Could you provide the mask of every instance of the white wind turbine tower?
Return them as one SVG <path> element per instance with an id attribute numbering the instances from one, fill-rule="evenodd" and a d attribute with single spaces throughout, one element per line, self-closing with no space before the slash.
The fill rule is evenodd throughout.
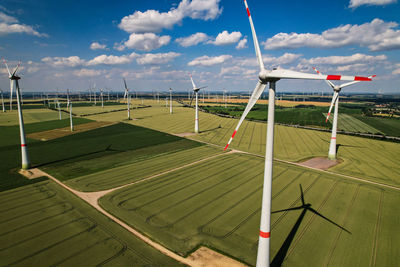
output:
<path id="1" fill-rule="evenodd" d="M 173 112 L 172 105 L 172 88 L 169 89 L 170 95 L 170 114 L 174 113 Z"/>
<path id="2" fill-rule="evenodd" d="M 5 112 L 6 112 L 4 104 L 3 92 L 4 91 L 0 89 L 2 102 L 2 111 Z"/>
<path id="3" fill-rule="evenodd" d="M 61 111 L 60 103 L 57 99 L 57 105 L 59 113 L 59 120 L 63 119 L 62 118 Z"/>
<path id="4" fill-rule="evenodd" d="M 67 109 L 69 107 L 70 103 L 69 93 L 69 89 L 67 89 Z"/>
<path id="5" fill-rule="evenodd" d="M 20 65 L 19 63 L 11 75 L 10 71 L 5 60 L 4 60 L 9 76 L 11 89 L 16 88 L 17 103 L 18 109 L 19 120 L 20 132 L 21 147 L 22 163 L 22 169 L 26 170 L 30 168 L 30 162 L 27 147 L 24 128 L 24 124 L 22 110 L 20 98 L 20 90 L 18 81 L 20 77 L 16 75 L 16 73 Z"/>
<path id="6" fill-rule="evenodd" d="M 72 101 L 70 101 L 68 107 L 69 105 L 70 121 L 70 127 L 72 133 L 74 130 L 72 115 Z"/>
<path id="7" fill-rule="evenodd" d="M 328 121 L 330 116 L 333 105 L 335 106 L 333 119 L 332 126 L 332 130 L 328 156 L 329 159 L 334 160 L 336 159 L 336 144 L 337 130 L 338 112 L 339 98 L 339 94 L 342 88 L 358 83 L 360 81 L 354 81 L 342 84 L 343 85 L 334 85 L 331 81 L 327 80 L 326 79 L 327 84 L 332 88 L 334 92 L 329 110 L 327 115 L 326 122 Z M 322 75 L 321 71 L 320 73 L 316 68 L 312 68 L 320 75 Z M 368 78 L 372 78 L 376 76 L 377 75 L 373 75 L 368 77 Z"/>
<path id="8" fill-rule="evenodd" d="M 103 89 L 100 89 L 100 93 L 101 101 L 102 109 L 104 107 L 103 96 Z"/>
<path id="9" fill-rule="evenodd" d="M 193 94 L 190 103 L 190 107 L 191 105 L 193 100 L 193 96 L 195 95 L 195 129 L 195 133 L 198 133 L 199 131 L 199 126 L 198 109 L 198 92 L 199 90 L 207 87 L 207 86 L 202 87 L 198 88 L 196 86 L 192 78 L 192 76 L 190 73 L 191 83 L 192 81 L 194 95 Z"/>
<path id="10" fill-rule="evenodd" d="M 129 90 L 127 86 L 125 78 L 123 78 L 124 82 L 125 90 L 124 99 L 126 96 L 127 100 L 127 106 L 128 116 L 128 120 L 131 120 L 130 111 L 130 99 Z"/>
<path id="11" fill-rule="evenodd" d="M 266 70 L 264 66 L 263 60 L 250 12 L 246 0 L 244 1 L 249 20 L 253 38 L 254 45 L 260 71 L 258 75 L 259 80 L 240 119 L 236 128 L 225 149 L 226 150 L 231 142 L 240 126 L 248 113 L 257 101 L 263 92 L 269 82 L 268 122 L 267 126 L 266 149 L 263 190 L 261 214 L 260 231 L 257 256 L 257 266 L 269 266 L 270 260 L 270 226 L 271 204 L 272 171 L 273 159 L 274 124 L 275 92 L 276 82 L 281 79 L 303 79 L 324 80 L 328 79 L 333 80 L 347 80 L 370 81 L 370 78 L 349 76 L 328 75 L 308 74 L 285 69 L 275 68 L 272 70 Z"/>

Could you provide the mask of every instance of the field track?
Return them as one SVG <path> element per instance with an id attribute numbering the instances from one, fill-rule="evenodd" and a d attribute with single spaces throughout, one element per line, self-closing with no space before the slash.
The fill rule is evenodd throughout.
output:
<path id="1" fill-rule="evenodd" d="M 197 164 L 201 162 L 209 160 L 216 157 L 224 155 L 229 154 L 229 152 L 216 155 L 179 167 L 147 178 L 136 182 L 111 189 L 99 192 L 90 193 L 86 193 L 74 190 L 61 182 L 54 177 L 48 174 L 45 175 L 54 181 L 61 186 L 68 190 L 82 199 L 106 216 L 132 233 L 140 239 L 158 250 L 162 253 L 184 264 L 191 266 L 204 266 L 199 257 L 196 262 L 196 257 L 190 257 L 186 258 L 182 257 L 171 251 L 142 234 L 114 216 L 109 213 L 99 206 L 98 201 L 99 198 L 118 189 L 134 184 L 142 182 L 171 172 Z M 222 261 L 223 260 L 226 265 L 220 265 L 221 262 L 217 263 L 217 266 L 243 266 L 244 265 L 231 259 L 223 257 Z"/>

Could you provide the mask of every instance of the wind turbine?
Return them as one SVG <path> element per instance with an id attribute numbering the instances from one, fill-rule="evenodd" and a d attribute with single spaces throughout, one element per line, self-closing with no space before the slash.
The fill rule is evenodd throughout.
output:
<path id="1" fill-rule="evenodd" d="M 102 109 L 104 107 L 103 96 L 103 89 L 100 89 L 100 93 L 101 101 Z"/>
<path id="2" fill-rule="evenodd" d="M 67 89 L 67 109 L 69 107 L 70 103 L 69 93 L 69 89 Z"/>
<path id="3" fill-rule="evenodd" d="M 10 81 L 11 90 L 11 92 L 15 86 L 16 90 L 17 102 L 19 119 L 20 133 L 21 146 L 22 164 L 22 169 L 26 170 L 30 168 L 30 162 L 27 147 L 24 128 L 24 124 L 22 110 L 20 98 L 20 90 L 18 81 L 20 77 L 16 75 L 16 73 L 20 65 L 20 63 L 17 65 L 12 74 L 11 73 L 9 69 L 5 60 L 3 60 L 8 72 Z"/>
<path id="4" fill-rule="evenodd" d="M 4 104 L 3 92 L 4 91 L 0 89 L 2 101 L 2 111 L 5 112 L 6 112 Z"/>
<path id="5" fill-rule="evenodd" d="M 360 81 L 354 81 L 338 85 L 333 84 L 330 80 L 326 80 L 327 84 L 332 88 L 334 92 L 329 110 L 326 118 L 326 122 L 327 122 L 330 116 L 333 105 L 335 105 L 333 120 L 332 125 L 332 130 L 328 156 L 329 159 L 334 160 L 336 159 L 336 144 L 337 130 L 338 112 L 339 98 L 339 94 L 342 88 L 358 83 Z M 317 70 L 317 69 L 313 67 L 313 68 L 319 75 L 323 74 Z M 376 76 L 377 75 L 373 75 L 368 77 L 368 78 L 372 78 Z"/>
<path id="6" fill-rule="evenodd" d="M 173 112 L 172 105 L 172 88 L 169 89 L 170 95 L 170 114 L 174 113 Z"/>
<path id="7" fill-rule="evenodd" d="M 271 199 L 272 174 L 273 156 L 274 126 L 275 91 L 276 82 L 281 79 L 294 79 L 331 80 L 371 81 L 371 79 L 366 77 L 331 75 L 327 75 L 309 74 L 285 69 L 277 68 L 270 70 L 265 69 L 259 45 L 250 12 L 246 0 L 244 1 L 250 24 L 256 55 L 260 69 L 258 76 L 259 80 L 254 90 L 233 134 L 225 148 L 225 151 L 231 142 L 240 126 L 248 113 L 257 101 L 263 92 L 269 82 L 268 122 L 267 126 L 266 149 L 263 190 L 261 214 L 260 229 L 257 257 L 257 266 L 269 266 L 270 260 L 269 261 L 270 233 Z"/>
<path id="8" fill-rule="evenodd" d="M 125 87 L 125 90 L 124 99 L 126 96 L 127 100 L 127 106 L 128 116 L 128 120 L 131 120 L 130 111 L 130 99 L 129 90 L 127 86 L 125 78 L 123 78 Z"/>
<path id="9" fill-rule="evenodd" d="M 196 102 L 195 109 L 195 133 L 198 133 L 199 131 L 198 113 L 198 92 L 199 90 L 207 87 L 207 86 L 197 88 L 192 78 L 192 76 L 190 73 L 190 77 L 193 87 L 193 89 L 194 95 L 193 94 L 190 103 L 190 107 L 191 105 L 193 100 L 193 96 L 195 95 L 195 104 Z"/>
<path id="10" fill-rule="evenodd" d="M 72 102 L 70 102 L 69 105 L 70 121 L 70 127 L 72 133 L 74 130 L 72 115 Z"/>

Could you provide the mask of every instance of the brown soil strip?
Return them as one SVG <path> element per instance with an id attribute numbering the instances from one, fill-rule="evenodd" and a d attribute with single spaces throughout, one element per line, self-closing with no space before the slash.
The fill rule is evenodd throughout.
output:
<path id="1" fill-rule="evenodd" d="M 116 123 L 117 122 L 109 122 L 93 121 L 95 122 L 90 122 L 74 126 L 74 130 L 72 133 L 69 126 L 67 127 L 55 129 L 39 132 L 28 134 L 27 137 L 33 139 L 44 141 L 50 140 L 62 137 L 73 134 L 87 131 L 103 127 L 109 126 Z"/>
<path id="2" fill-rule="evenodd" d="M 342 162 L 339 160 L 331 160 L 324 157 L 316 157 L 311 159 L 310 159 L 300 163 L 299 164 L 303 166 L 310 167 L 323 170 L 326 170 Z"/>
<path id="3" fill-rule="evenodd" d="M 175 134 L 176 136 L 183 137 L 196 135 L 196 133 L 188 132 L 183 133 Z"/>

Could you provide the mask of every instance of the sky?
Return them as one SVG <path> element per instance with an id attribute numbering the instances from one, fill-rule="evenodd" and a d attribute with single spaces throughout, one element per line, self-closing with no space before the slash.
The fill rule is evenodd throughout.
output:
<path id="1" fill-rule="evenodd" d="M 21 77 L 20 86 L 24 92 L 58 91 L 86 91 L 91 87 L 123 91 L 123 76 L 132 90 L 143 91 L 167 91 L 170 87 L 176 91 L 188 91 L 191 87 L 189 72 L 198 86 L 206 86 L 209 91 L 253 91 L 258 79 L 258 68 L 248 16 L 243 0 L 151 0 L 112 1 L 100 0 L 93 1 L 61 0 L 1 0 L 0 5 L 0 56 L 6 59 L 11 69 L 21 60 L 19 73 Z M 314 66 L 324 74 L 333 74 L 367 76 L 378 75 L 372 82 L 363 82 L 342 90 L 355 93 L 400 93 L 400 3 L 396 0 L 311 0 L 307 1 L 289 0 L 247 0 L 258 38 L 265 67 L 271 69 L 277 67 L 312 73 Z M 332 92 L 324 81 L 283 80 L 277 83 L 277 92 Z M 3 62 L 0 69 L 0 89 L 9 89 L 9 82 Z"/>

